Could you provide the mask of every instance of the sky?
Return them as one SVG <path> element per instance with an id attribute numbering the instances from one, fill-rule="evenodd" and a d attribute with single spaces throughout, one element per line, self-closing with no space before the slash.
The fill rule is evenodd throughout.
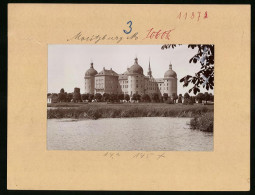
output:
<path id="1" fill-rule="evenodd" d="M 191 84 L 187 87 L 183 87 L 183 83 L 179 83 L 180 79 L 188 74 L 193 75 L 200 70 L 200 63 L 194 64 L 188 61 L 197 53 L 197 49 L 188 48 L 187 45 L 180 45 L 173 49 L 161 49 L 161 45 L 88 45 L 82 44 L 76 45 L 67 44 L 63 45 L 48 45 L 48 93 L 58 93 L 62 87 L 68 93 L 72 93 L 75 87 L 81 88 L 81 93 L 84 93 L 84 77 L 85 73 L 90 67 L 90 63 L 93 62 L 95 68 L 99 73 L 104 67 L 108 69 L 112 68 L 115 72 L 119 74 L 123 73 L 134 64 L 135 57 L 138 57 L 138 64 L 143 67 L 144 75 L 147 75 L 148 67 L 150 62 L 153 78 L 163 78 L 165 72 L 169 69 L 169 65 L 171 62 L 173 70 L 177 73 L 178 82 L 178 94 L 184 94 L 191 88 Z M 206 92 L 206 88 L 200 87 L 201 92 Z M 208 93 L 214 93 L 211 89 Z"/>

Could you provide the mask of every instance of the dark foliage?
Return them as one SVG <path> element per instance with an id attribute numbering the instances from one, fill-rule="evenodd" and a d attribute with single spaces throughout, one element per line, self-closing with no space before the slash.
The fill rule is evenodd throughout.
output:
<path id="1" fill-rule="evenodd" d="M 197 54 L 192 57 L 189 61 L 189 63 L 196 63 L 200 62 L 201 66 L 200 70 L 192 76 L 193 75 L 187 75 L 181 79 L 180 78 L 180 82 L 184 82 L 183 87 L 188 87 L 189 83 L 193 87 L 189 89 L 189 93 L 193 91 L 194 95 L 201 91 L 200 90 L 200 86 L 204 86 L 202 87 L 207 89 L 205 90 L 214 89 L 214 45 L 188 45 L 188 48 L 194 49 L 198 49 Z M 174 49 L 177 45 L 173 44 L 166 44 L 161 47 L 161 49 L 166 49 L 170 48 Z"/>

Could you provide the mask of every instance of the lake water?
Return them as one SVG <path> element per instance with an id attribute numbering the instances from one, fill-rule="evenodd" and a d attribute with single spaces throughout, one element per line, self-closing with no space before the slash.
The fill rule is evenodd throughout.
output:
<path id="1" fill-rule="evenodd" d="M 120 118 L 122 119 L 113 118 L 93 120 L 82 120 L 60 119 L 47 119 L 48 126 L 47 131 L 47 150 L 78 150 L 119 151 L 135 150 L 146 151 L 213 151 L 213 133 L 203 132 L 190 129 L 188 124 L 191 118 L 149 117 L 145 117 L 143 118 Z"/>

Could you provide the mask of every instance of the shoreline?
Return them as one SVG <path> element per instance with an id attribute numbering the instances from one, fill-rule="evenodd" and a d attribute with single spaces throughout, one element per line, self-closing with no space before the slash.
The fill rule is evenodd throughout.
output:
<path id="1" fill-rule="evenodd" d="M 101 118 L 124 118 L 145 117 L 194 117 L 199 116 L 205 113 L 209 112 L 213 113 L 213 106 L 195 105 L 186 105 L 174 104 L 170 105 L 166 104 L 139 104 L 133 105 L 123 104 L 119 105 L 119 104 L 114 105 L 104 104 L 83 104 L 79 105 L 71 105 L 73 106 L 65 105 L 67 106 L 60 105 L 48 107 L 47 112 L 47 119 L 58 118 L 56 119 L 63 118 L 71 118 L 75 119 L 84 118 L 93 119 L 95 120 Z"/>
<path id="2" fill-rule="evenodd" d="M 47 119 L 62 119 L 85 120 L 93 120 L 110 118 L 129 118 L 152 117 L 166 117 L 187 118 L 191 118 L 190 125 L 192 129 L 197 129 L 197 130 L 213 132 L 214 110 L 214 106 L 208 105 L 197 104 L 191 105 L 175 104 L 153 103 L 145 104 L 147 103 L 135 104 L 107 104 L 93 103 L 91 104 L 56 104 L 56 106 L 52 106 L 47 108 Z"/>

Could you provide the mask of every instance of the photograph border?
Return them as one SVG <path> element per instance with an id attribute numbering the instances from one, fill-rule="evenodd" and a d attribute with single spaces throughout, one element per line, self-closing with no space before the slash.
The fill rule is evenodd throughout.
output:
<path id="1" fill-rule="evenodd" d="M 91 64 L 92 62 L 93 64 L 93 68 L 97 71 L 97 75 L 95 77 L 100 75 L 99 73 L 105 69 L 106 71 L 111 70 L 117 73 L 119 76 L 125 74 L 122 72 L 127 72 L 132 66 L 133 65 L 135 60 L 134 58 L 138 58 L 138 65 L 142 67 L 143 69 L 143 74 L 144 79 L 148 79 L 147 83 L 148 82 L 158 82 L 157 79 L 164 79 L 164 73 L 169 70 L 169 61 L 172 66 L 172 69 L 177 75 L 176 79 L 177 83 L 176 82 L 177 88 L 177 97 L 179 97 L 179 94 L 182 94 L 182 103 L 177 103 L 177 98 L 175 102 L 175 103 L 168 104 L 169 99 L 167 100 L 162 100 L 161 102 L 161 99 L 165 93 L 168 93 L 172 90 L 161 90 L 157 84 L 156 86 L 158 87 L 157 92 L 155 91 L 152 93 L 157 93 L 160 101 L 154 102 L 150 98 L 149 102 L 145 101 L 144 103 L 142 100 L 142 94 L 146 94 L 150 96 L 152 95 L 151 91 L 149 89 L 145 89 L 145 85 L 143 82 L 144 86 L 144 90 L 136 89 L 130 89 L 132 91 L 131 94 L 129 94 L 129 86 L 123 90 L 123 88 L 119 88 L 115 89 L 113 93 L 113 94 L 117 95 L 121 94 L 125 95 L 128 94 L 130 98 L 130 102 L 122 103 L 118 104 L 112 103 L 108 105 L 106 104 L 110 100 L 103 100 L 99 102 L 101 103 L 94 103 L 88 102 L 90 103 L 79 102 L 77 106 L 72 106 L 73 102 L 66 101 L 62 102 L 48 103 L 48 101 L 47 100 L 47 105 L 52 104 L 47 109 L 47 135 L 46 139 L 47 143 L 47 150 L 50 151 L 86 151 L 97 152 L 101 151 L 118 152 L 138 152 L 136 151 L 145 152 L 151 152 L 149 151 L 158 152 L 209 152 L 213 152 L 214 150 L 214 144 L 215 138 L 214 133 L 214 120 L 213 121 L 213 128 L 211 132 L 211 130 L 206 131 L 196 128 L 196 130 L 193 126 L 193 128 L 190 127 L 191 132 L 196 132 L 199 134 L 200 132 L 207 135 L 205 137 L 211 136 L 212 143 L 212 147 L 211 148 L 206 150 L 201 148 L 202 149 L 190 150 L 166 150 L 168 149 L 163 150 L 152 148 L 150 150 L 146 149 L 124 149 L 121 146 L 119 147 L 123 149 L 114 148 L 107 150 L 109 149 L 74 149 L 48 149 L 48 143 L 49 145 L 48 138 L 49 140 L 48 133 L 48 128 L 49 122 L 48 120 L 55 119 L 65 119 L 68 121 L 76 120 L 77 122 L 87 120 L 91 121 L 92 119 L 93 124 L 95 121 L 88 116 L 89 117 L 82 117 L 74 118 L 72 113 L 72 117 L 69 117 L 70 112 L 66 113 L 67 118 L 63 117 L 64 118 L 60 118 L 56 117 L 56 116 L 58 109 L 65 109 L 65 108 L 59 107 L 63 103 L 66 108 L 77 109 L 82 111 L 80 112 L 85 112 L 81 109 L 87 107 L 87 106 L 91 107 L 95 106 L 96 107 L 95 111 L 97 111 L 97 108 L 99 105 L 100 109 L 105 107 L 109 108 L 112 106 L 117 109 L 121 111 L 122 107 L 124 112 L 129 104 L 132 107 L 139 106 L 142 110 L 147 108 L 144 104 L 147 106 L 152 108 L 152 110 L 160 107 L 160 108 L 165 106 L 168 107 L 168 111 L 172 109 L 178 109 L 179 113 L 178 115 L 170 116 L 167 115 L 163 116 L 154 116 L 151 118 L 157 118 L 162 117 L 166 119 L 169 118 L 183 119 L 188 117 L 189 118 L 196 118 L 197 114 L 197 109 L 200 109 L 202 113 L 198 116 L 201 116 L 205 114 L 210 114 L 212 113 L 214 119 L 214 101 L 213 105 L 209 105 L 211 101 L 212 100 L 208 100 L 208 105 L 202 105 L 205 103 L 199 103 L 194 99 L 195 102 L 190 105 L 184 105 L 184 94 L 187 93 L 190 95 L 190 98 L 194 98 L 200 93 L 204 94 L 206 91 L 211 96 L 210 94 L 213 93 L 213 98 L 214 96 L 214 92 L 216 87 L 214 83 L 214 85 L 213 89 L 206 90 L 204 86 L 202 86 L 202 84 L 198 87 L 202 91 L 195 94 L 194 95 L 194 91 L 189 92 L 187 91 L 195 85 L 191 82 L 188 86 L 184 87 L 184 82 L 180 82 L 180 80 L 185 77 L 183 76 L 191 75 L 193 76 L 196 73 L 187 72 L 183 75 L 182 75 L 182 71 L 185 71 L 186 67 L 189 66 L 189 68 L 193 70 L 197 69 L 201 70 L 201 65 L 199 62 L 195 63 L 193 62 L 189 62 L 190 59 L 192 59 L 194 54 L 198 53 L 194 51 L 198 49 L 199 48 L 191 48 L 190 45 L 209 46 L 213 46 L 214 51 L 215 51 L 215 45 L 216 44 L 208 43 L 204 44 L 202 43 L 198 44 L 190 43 L 191 44 L 182 43 L 174 44 L 178 50 L 175 55 L 172 55 L 172 57 L 168 56 L 168 61 L 163 63 L 158 64 L 158 60 L 163 60 L 161 59 L 165 56 L 164 52 L 171 54 L 172 51 L 173 53 L 175 48 L 170 47 L 166 49 L 161 49 L 167 44 L 99 44 L 101 43 L 95 44 L 80 44 L 74 43 L 70 44 L 48 44 L 47 51 L 48 58 L 47 71 L 47 93 L 50 93 L 51 95 L 58 94 L 60 89 L 64 89 L 67 94 L 72 93 L 74 93 L 74 91 L 66 90 L 66 86 L 62 85 L 61 86 L 60 88 L 53 92 L 49 92 L 49 85 L 52 85 L 49 81 L 49 75 L 54 75 L 54 73 L 53 72 L 49 72 L 49 68 L 52 69 L 52 63 L 54 63 L 50 60 L 53 60 L 55 55 L 57 54 L 58 59 L 61 60 L 59 55 L 60 51 L 65 51 L 66 55 L 71 55 L 73 50 L 77 51 L 76 52 L 84 50 L 88 52 L 92 50 L 93 51 L 92 55 L 96 53 L 97 56 L 101 56 L 102 54 L 97 54 L 99 53 L 94 51 L 99 48 L 100 50 L 103 54 L 104 56 L 104 51 L 110 49 L 116 50 L 115 47 L 121 47 L 121 51 L 123 51 L 122 55 L 124 52 L 126 57 L 132 62 L 128 62 L 128 68 L 122 64 L 126 63 L 127 65 L 127 62 L 122 60 L 124 59 L 122 58 L 121 57 L 121 61 L 118 66 L 119 68 L 121 66 L 123 70 L 124 69 L 121 73 L 117 68 L 115 63 L 115 66 L 109 61 L 104 60 L 104 62 L 98 62 L 94 63 L 95 61 L 98 61 L 98 58 L 95 58 L 86 61 L 80 61 L 79 64 L 83 64 L 82 70 L 80 70 L 81 67 L 79 66 L 79 71 L 82 76 L 82 78 L 79 74 L 79 76 L 83 82 L 78 84 L 80 85 L 78 86 L 73 85 L 72 88 L 73 89 L 77 88 L 80 89 L 80 94 L 81 96 L 85 94 L 90 94 L 90 92 L 85 92 L 84 89 L 84 79 L 86 80 L 84 76 L 84 73 L 89 70 Z M 102 117 L 96 118 L 96 122 L 99 119 L 116 119 L 114 120 L 123 119 L 147 118 L 148 118 L 149 121 L 150 116 L 122 117 L 121 116 L 113 117 L 104 116 Z M 184 50 L 186 52 L 190 52 L 194 53 L 191 58 L 188 58 L 188 60 L 184 62 L 176 64 L 174 61 L 178 61 L 179 58 L 183 56 L 183 55 Z M 131 97 L 132 99 L 132 92 L 135 94 L 135 90 L 141 91 L 136 94 L 139 94 L 141 98 L 138 102 L 132 102 Z M 158 47 L 157 53 L 156 51 L 152 54 L 158 53 L 157 54 L 157 58 L 151 56 L 152 52 L 150 54 L 146 53 L 148 52 L 148 50 L 157 49 L 155 48 Z M 137 48 L 138 54 L 136 51 L 137 55 L 132 55 L 127 51 L 130 49 L 133 51 L 134 48 Z M 100 93 L 102 95 L 105 93 L 111 94 L 113 92 L 96 92 L 96 88 L 95 88 L 93 93 L 94 97 L 96 93 Z M 180 112 L 181 113 L 185 112 L 186 109 L 190 110 L 192 116 L 190 116 L 186 114 L 185 113 L 180 116 Z M 62 69 L 72 67 L 73 70 L 77 67 L 73 67 L 71 63 L 70 62 Z M 148 48 L 149 49 L 145 52 L 141 54 L 141 49 L 138 47 L 143 47 L 145 50 L 147 46 Z M 160 76 L 155 76 L 155 71 L 156 69 L 160 70 Z M 148 68 L 150 64 L 151 72 L 151 77 L 148 76 Z M 50 112 L 50 118 L 48 118 L 49 110 L 51 109 L 50 107 L 53 107 L 53 113 Z M 88 59 L 87 55 L 82 52 L 83 56 L 80 57 L 86 58 L 84 57 L 85 55 Z M 216 52 L 214 52 L 213 59 L 215 63 L 215 56 Z M 168 94 L 168 98 L 170 98 L 172 102 L 172 96 Z M 214 76 L 213 83 L 215 79 L 215 75 L 213 70 L 213 78 Z M 146 58 L 147 59 L 148 57 L 148 63 L 144 62 Z M 117 81 L 118 87 L 120 87 L 121 84 Z M 204 108 L 208 109 L 206 110 L 208 111 L 203 112 Z M 57 62 L 58 65 L 64 63 Z M 94 148 L 90 144 L 89 148 Z M 111 55 L 115 53 L 107 53 Z M 176 55 L 181 55 L 178 57 L 174 56 Z M 163 82 L 163 86 L 167 87 Z M 180 65 L 181 67 L 181 72 L 178 68 L 180 69 Z M 96 83 L 96 81 L 94 81 L 94 86 Z M 108 49 L 107 46 L 111 46 Z M 56 53 L 52 53 L 52 49 L 54 52 Z M 66 51 L 70 51 L 67 54 Z M 143 59 L 143 62 L 141 62 L 141 59 Z M 209 118 L 210 120 L 211 118 L 211 114 Z M 52 48 L 49 50 L 50 46 Z M 131 49 L 130 47 L 135 47 Z M 61 65 L 61 69 L 62 67 L 64 65 Z M 184 108 L 179 108 L 182 106 Z M 50 138 L 54 140 L 56 139 L 52 138 Z M 118 90 L 121 89 L 121 92 Z M 56 106 L 53 105 L 56 103 Z M 90 105 L 85 105 L 85 104 L 89 104 Z M 161 57 L 159 56 L 161 53 Z M 189 104 L 191 103 L 187 103 L 185 104 Z M 189 124 L 188 122 L 188 126 L 190 126 Z M 74 146 L 75 148 L 78 146 Z M 197 72 L 198 70 L 194 71 Z M 153 81 L 149 80 L 152 79 Z M 65 84 L 68 83 L 67 81 Z M 194 143 L 195 141 L 191 142 Z M 185 65 L 182 64 L 185 63 Z M 215 66 L 215 64 L 212 65 Z M 182 76 L 180 76 L 181 73 Z M 106 82 L 105 85 L 107 85 Z M 84 103 L 84 105 L 81 104 Z M 78 59 L 77 57 L 76 60 Z M 151 61 L 153 60 L 154 62 Z M 104 91 L 106 90 L 105 88 Z M 68 104 L 70 105 L 65 105 Z M 163 113 L 158 113 L 161 114 Z M 47 98 L 48 99 L 48 95 Z"/>
<path id="2" fill-rule="evenodd" d="M 83 3 L 120 3 L 137 4 L 135 3 L 143 4 L 147 3 L 156 4 L 164 3 L 179 4 L 251 4 L 251 54 L 255 54 L 254 27 L 254 14 L 255 16 L 254 2 L 245 0 L 227 1 L 226 0 L 222 1 L 218 0 L 212 1 L 213 0 L 201 1 L 193 1 L 191 2 L 186 0 L 176 1 L 176 0 L 169 2 L 159 0 L 159 1 L 100 1 L 94 2 L 90 1 L 76 0 L 70 1 L 59 0 L 61 1 L 54 0 L 50 1 L 48 0 L 42 1 L 44 0 L 14 0 L 10 1 L 6 0 L 2 0 L 0 4 L 1 11 L 1 15 L 0 20 L 2 28 L 0 28 L 0 60 L 2 65 L 0 69 L 0 93 L 4 95 L 1 98 L 1 105 L 0 122 L 1 126 L 0 137 L 0 149 L 1 153 L 0 158 L 0 192 L 3 194 L 71 194 L 90 194 L 99 193 L 110 194 L 121 193 L 125 194 L 130 192 L 112 192 L 106 191 L 102 192 L 82 191 L 63 191 L 59 190 L 55 191 L 51 190 L 50 191 L 36 190 L 7 190 L 7 82 L 7 76 L 8 68 L 7 61 L 8 57 L 7 50 L 8 46 L 7 35 L 7 7 L 8 3 L 50 3 L 59 4 L 63 3 L 70 4 L 74 3 L 78 4 Z M 251 129 L 250 134 L 251 147 L 250 150 L 250 157 L 251 162 L 250 167 L 250 172 L 251 176 L 250 181 L 250 192 L 231 191 L 231 194 L 251 194 L 255 192 L 255 160 L 254 156 L 255 150 L 254 140 L 255 140 L 254 124 L 254 120 L 250 120 Z M 255 71 L 254 66 L 251 66 L 251 74 L 250 72 L 251 80 L 251 119 L 255 118 L 254 110 L 255 112 L 255 78 L 254 80 Z M 199 191 L 189 192 L 175 192 L 173 191 L 169 193 L 184 194 L 211 194 L 215 192 L 203 192 Z M 251 64 L 255 65 L 254 55 L 251 55 Z M 150 194 L 155 194 L 155 192 L 144 191 L 143 193 Z M 217 194 L 225 194 L 230 192 L 219 192 L 218 190 Z M 163 192 L 156 192 L 159 193 L 165 193 Z"/>

